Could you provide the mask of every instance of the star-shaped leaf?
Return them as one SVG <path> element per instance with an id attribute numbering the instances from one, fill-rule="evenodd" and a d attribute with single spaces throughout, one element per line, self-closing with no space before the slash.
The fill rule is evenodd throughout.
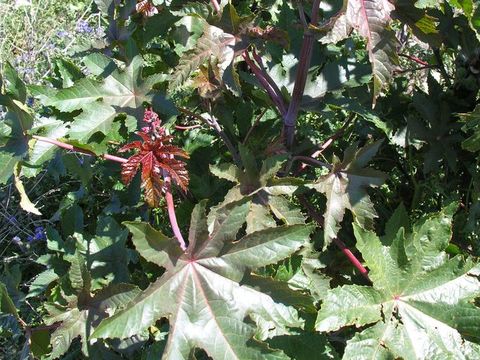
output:
<path id="1" fill-rule="evenodd" d="M 480 346 L 469 341 L 478 341 L 480 328 L 480 310 L 472 301 L 480 295 L 480 265 L 459 256 L 450 259 L 444 251 L 452 235 L 451 224 L 455 207 L 450 206 L 441 212 L 418 221 L 412 228 L 404 228 L 406 212 L 402 207 L 398 209 L 387 226 L 386 235 L 381 239 L 374 233 L 354 224 L 357 246 L 365 260 L 373 286 L 346 285 L 329 291 L 318 315 L 316 327 L 320 331 L 335 331 L 345 326 L 354 325 L 358 327 L 373 324 L 347 342 L 344 359 L 385 359 L 390 358 L 419 359 L 472 359 L 480 357 Z"/>
<path id="2" fill-rule="evenodd" d="M 240 146 L 240 152 L 245 169 L 241 170 L 233 164 L 222 164 L 210 167 L 211 172 L 216 176 L 237 183 L 234 187 L 230 189 L 225 197 L 224 201 L 213 209 L 212 216 L 215 210 L 233 202 L 240 201 L 246 196 L 250 199 L 249 204 L 250 209 L 247 218 L 247 233 L 270 227 L 276 226 L 276 219 L 277 219 L 288 225 L 301 224 L 306 221 L 300 210 L 293 205 L 285 196 L 293 194 L 301 184 L 299 180 L 289 178 L 277 179 L 276 175 L 286 160 L 286 156 L 282 155 L 269 158 L 264 161 L 259 170 L 254 158 L 247 148 Z"/>
<path id="3" fill-rule="evenodd" d="M 293 308 L 276 302 L 269 296 L 239 283 L 247 270 L 274 263 L 289 256 L 307 242 L 312 228 L 304 225 L 283 226 L 255 232 L 236 240 L 236 234 L 244 223 L 248 210 L 248 203 L 230 205 L 218 211 L 209 231 L 205 214 L 205 201 L 193 209 L 189 235 L 189 245 L 187 251 L 183 254 L 160 234 L 143 223 L 126 223 L 133 234 L 133 241 L 138 251 L 148 260 L 167 269 L 166 273 L 118 313 L 102 322 L 95 330 L 92 338 L 126 338 L 138 333 L 162 318 L 168 318 L 170 325 L 168 340 L 163 355 L 164 359 L 187 359 L 195 348 L 201 348 L 214 358 L 243 359 L 254 359 L 285 358 L 281 352 L 272 351 L 264 344 L 252 339 L 253 334 L 267 333 L 273 329 L 259 329 L 263 324 L 276 328 L 275 334 L 288 334 L 288 327 L 300 327 L 304 324 Z"/>
<path id="4" fill-rule="evenodd" d="M 8 111 L 4 117 L 0 131 L 0 184 L 6 183 L 12 176 L 17 163 L 25 157 L 28 149 L 26 133 L 32 126 L 34 120 L 32 115 L 32 111 L 24 104 L 26 99 L 26 89 L 25 85 L 14 69 L 9 63 L 5 63 L 2 76 L 0 78 L 0 106 L 5 106 Z"/>
<path id="5" fill-rule="evenodd" d="M 180 59 L 177 67 L 172 75 L 170 84 L 170 88 L 174 90 L 182 86 L 191 74 L 192 72 L 196 70 L 203 64 L 213 57 L 215 61 L 221 76 L 234 59 L 234 46 L 236 42 L 235 36 L 225 32 L 219 28 L 205 23 L 204 32 L 197 42 L 194 48 L 184 53 Z"/>
<path id="6" fill-rule="evenodd" d="M 152 86 L 165 80 L 165 76 L 161 74 L 152 75 L 146 78 L 142 78 L 143 61 L 141 57 L 137 56 L 122 70 L 118 69 L 113 62 L 104 56 L 96 54 L 88 58 L 87 64 L 90 71 L 98 75 L 104 75 L 104 79 L 100 81 L 89 78 L 83 78 L 78 81 L 72 86 L 46 95 L 43 99 L 45 105 L 53 106 L 64 112 L 69 112 L 83 108 L 101 99 L 102 103 L 112 106 L 118 113 L 125 112 L 132 115 L 138 115 L 139 119 L 143 114 L 142 104 L 145 102 L 152 103 L 155 96 L 159 96 L 158 92 Z"/>
<path id="7" fill-rule="evenodd" d="M 336 237 L 345 213 L 345 209 L 349 209 L 361 226 L 368 228 L 372 228 L 372 220 L 377 216 L 374 208 L 366 191 L 368 187 L 373 187 L 380 186 L 384 182 L 386 175 L 379 171 L 364 167 L 378 151 L 382 141 L 378 141 L 357 150 L 357 145 L 350 146 L 345 152 L 343 161 L 341 162 L 335 159 L 333 166 L 329 174 L 318 179 L 317 182 L 309 186 L 325 195 L 327 199 L 326 208 L 324 216 L 324 249 L 328 246 L 332 239 Z"/>
<path id="8" fill-rule="evenodd" d="M 76 296 L 69 296 L 71 300 L 67 306 L 63 306 L 58 304 L 46 304 L 45 306 L 49 313 L 45 321 L 48 326 L 58 322 L 61 323 L 52 334 L 50 342 L 52 347 L 51 357 L 55 359 L 66 353 L 75 338 L 80 337 L 82 344 L 82 352 L 88 357 L 91 342 L 88 339 L 94 328 L 102 319 L 114 312 L 116 308 L 121 308 L 139 293 L 139 289 L 133 285 L 127 284 L 115 284 L 99 291 L 92 295 L 90 291 L 91 279 L 90 274 L 86 267 L 84 259 L 78 252 L 74 255 L 70 256 L 71 266 L 68 275 L 71 287 L 76 291 Z"/>

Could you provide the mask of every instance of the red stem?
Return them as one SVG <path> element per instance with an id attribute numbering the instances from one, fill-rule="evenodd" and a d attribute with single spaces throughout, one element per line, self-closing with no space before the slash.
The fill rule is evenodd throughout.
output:
<path id="1" fill-rule="evenodd" d="M 201 125 L 200 124 L 189 126 L 175 125 L 175 129 L 180 130 L 190 130 L 201 127 Z"/>
<path id="2" fill-rule="evenodd" d="M 291 148 L 293 144 L 295 131 L 295 127 L 300 106 L 300 104 L 304 91 L 312 54 L 313 50 L 314 38 L 312 33 L 308 30 L 304 33 L 300 56 L 300 58 L 298 67 L 291 101 L 287 113 L 284 117 L 284 134 L 287 148 Z M 314 0 L 312 7 L 311 18 L 311 24 L 316 25 L 318 21 L 318 15 L 320 3 L 320 0 Z"/>
<path id="3" fill-rule="evenodd" d="M 281 115 L 284 116 L 286 112 L 286 108 L 284 103 L 279 94 L 276 93 L 275 90 L 269 82 L 266 77 L 262 71 L 252 60 L 249 56 L 248 52 L 246 50 L 243 54 L 243 57 L 250 69 L 251 69 L 262 86 L 267 92 L 271 99 L 278 109 Z"/>
<path id="4" fill-rule="evenodd" d="M 398 55 L 409 59 L 423 66 L 427 66 L 431 65 L 429 63 L 414 56 L 406 54 L 400 54 Z"/>
<path id="5" fill-rule="evenodd" d="M 82 153 L 91 156 L 98 156 L 91 151 L 77 147 L 73 145 L 69 144 L 56 140 L 45 137 L 34 135 L 32 135 L 32 139 L 33 138 L 39 141 L 49 143 L 65 149 Z M 99 155 L 107 160 L 116 161 L 114 162 L 124 163 L 128 161 L 127 159 L 112 155 L 108 154 Z"/>
<path id="6" fill-rule="evenodd" d="M 217 0 L 211 0 L 211 3 L 214 8 L 214 9 L 216 13 L 220 13 L 220 11 L 221 9 L 219 4 Z"/>
<path id="7" fill-rule="evenodd" d="M 343 241 L 337 238 L 333 238 L 333 242 L 339 247 L 344 254 L 349 260 L 366 279 L 370 281 L 369 277 L 368 276 L 368 271 L 355 256 L 346 246 Z"/>
<path id="8" fill-rule="evenodd" d="M 355 267 L 360 273 L 360 274 L 368 280 L 371 281 L 368 276 L 368 271 L 355 256 L 339 238 L 333 238 L 333 242 L 340 248 L 343 253 Z M 304 195 L 298 195 L 299 202 L 305 207 L 310 217 L 314 220 L 319 224 L 324 224 L 323 218 L 315 209 L 306 198 Z"/>
<path id="9" fill-rule="evenodd" d="M 333 142 L 344 134 L 347 128 L 354 119 L 356 115 L 352 115 L 347 118 L 347 119 L 343 126 L 335 133 L 326 140 L 323 144 L 319 146 L 319 150 L 316 151 L 310 155 L 311 158 L 315 158 L 322 154 Z M 303 163 L 302 163 L 300 167 L 296 172 L 296 174 L 297 174 L 304 170 L 307 166 L 307 164 Z"/>
<path id="10" fill-rule="evenodd" d="M 284 102 L 281 90 L 279 88 L 275 82 L 271 77 L 266 70 L 265 66 L 263 64 L 262 58 L 258 55 L 254 47 L 252 50 L 253 57 L 258 64 L 260 70 L 267 81 L 276 95 L 281 107 L 282 115 L 286 113 L 287 111 L 286 106 Z"/>
<path id="11" fill-rule="evenodd" d="M 175 207 L 171 190 L 171 179 L 169 173 L 164 170 L 163 175 L 165 183 L 165 198 L 166 198 L 168 214 L 172 229 L 176 238 L 179 243 L 182 250 L 185 251 L 187 248 L 186 243 L 182 235 L 177 222 L 175 211 Z"/>

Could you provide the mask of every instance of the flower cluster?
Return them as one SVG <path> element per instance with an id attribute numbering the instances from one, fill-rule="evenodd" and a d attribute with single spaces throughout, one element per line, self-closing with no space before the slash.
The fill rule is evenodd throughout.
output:
<path id="1" fill-rule="evenodd" d="M 27 238 L 27 241 L 31 243 L 32 242 L 37 241 L 46 240 L 45 231 L 45 229 L 41 226 L 35 228 L 35 232 L 33 236 L 31 235 L 30 234 Z"/>
<path id="2" fill-rule="evenodd" d="M 161 127 L 161 120 L 156 112 L 151 108 L 147 108 L 144 114 L 143 121 L 148 124 L 148 126 L 142 127 L 141 131 L 146 134 L 151 134 L 153 133 L 154 135 L 161 136 L 165 135 L 165 131 L 166 130 Z"/>
<path id="3" fill-rule="evenodd" d="M 139 1 L 137 0 L 136 9 L 137 12 L 144 15 L 145 17 L 149 17 L 153 16 L 158 13 L 158 9 L 148 0 L 143 0 Z"/>
<path id="4" fill-rule="evenodd" d="M 78 33 L 85 34 L 90 34 L 94 32 L 94 29 L 89 25 L 87 21 L 83 20 L 79 20 L 76 26 L 76 30 Z"/>

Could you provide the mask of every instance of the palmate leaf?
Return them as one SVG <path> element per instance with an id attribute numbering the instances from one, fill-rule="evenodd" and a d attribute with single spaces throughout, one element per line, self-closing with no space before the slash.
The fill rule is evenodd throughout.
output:
<path id="1" fill-rule="evenodd" d="M 461 114 L 462 121 L 465 121 L 465 125 L 462 129 L 465 131 L 472 132 L 467 139 L 462 142 L 462 147 L 467 150 L 473 152 L 480 150 L 480 105 L 477 105 L 473 111 L 469 113 Z"/>
<path id="2" fill-rule="evenodd" d="M 357 244 L 370 271 L 369 275 L 374 287 L 353 285 L 342 286 L 329 291 L 318 315 L 316 327 L 320 331 L 334 331 L 345 326 L 354 325 L 358 327 L 373 324 L 347 342 L 344 359 L 387 359 L 391 358 L 418 359 L 476 359 L 480 357 L 480 346 L 469 341 L 479 340 L 480 320 L 480 310 L 472 301 L 480 295 L 480 266 L 469 259 L 465 260 L 459 256 L 449 259 L 444 251 L 452 235 L 451 224 L 455 207 L 450 206 L 438 214 L 420 220 L 410 229 L 407 225 L 406 211 L 400 206 L 387 225 L 386 235 L 381 239 L 374 233 L 354 225 Z"/>
<path id="3" fill-rule="evenodd" d="M 88 357 L 91 343 L 88 339 L 94 328 L 99 322 L 117 309 L 122 307 L 132 299 L 139 294 L 139 289 L 133 285 L 127 284 L 115 284 L 101 290 L 92 295 L 91 292 L 91 276 L 86 266 L 84 258 L 78 253 L 69 257 L 71 264 L 68 276 L 71 286 L 76 292 L 76 296 L 68 296 L 72 299 L 66 307 L 55 303 L 47 303 L 45 306 L 49 313 L 45 320 L 46 325 L 51 325 L 58 322 L 60 324 L 52 334 L 50 342 L 52 347 L 51 357 L 55 359 L 67 352 L 73 340 L 79 337 L 82 343 L 82 352 Z"/>
<path id="4" fill-rule="evenodd" d="M 41 141 L 37 141 L 32 139 L 29 143 L 27 166 L 23 166 L 21 174 L 28 177 L 32 177 L 38 175 L 42 170 L 40 165 L 53 158 L 58 148 L 56 145 Z M 38 135 L 54 139 L 62 138 L 67 134 L 68 130 L 67 126 L 63 121 L 52 118 L 45 118 L 37 118 L 31 131 L 34 132 Z"/>
<path id="5" fill-rule="evenodd" d="M 390 14 L 394 9 L 394 5 L 387 0 L 349 0 L 344 2 L 345 4 L 343 10 L 338 14 L 332 18 L 327 26 L 330 30 L 326 35 L 321 38 L 321 42 L 326 43 L 335 43 L 346 38 L 350 33 L 352 29 L 356 29 L 360 35 L 366 39 L 369 56 L 372 67 L 374 91 L 374 103 L 383 88 L 387 85 L 398 62 L 398 57 L 396 51 L 397 40 L 393 31 L 389 27 L 390 19 Z"/>
<path id="6" fill-rule="evenodd" d="M 6 183 L 12 176 L 16 166 L 26 155 L 28 148 L 25 132 L 32 128 L 33 118 L 31 110 L 24 103 L 26 99 L 26 89 L 25 85 L 11 65 L 7 62 L 4 66 L 4 72 L 0 78 L 0 106 L 5 106 L 8 111 L 5 116 L 0 134 L 0 184 Z"/>
<path id="7" fill-rule="evenodd" d="M 259 334 L 275 329 L 277 334 L 288 334 L 288 327 L 301 327 L 303 323 L 293 308 L 277 303 L 269 296 L 239 283 L 247 270 L 277 262 L 290 255 L 307 242 L 312 228 L 304 225 L 283 226 L 252 233 L 236 241 L 236 235 L 245 221 L 249 204 L 228 206 L 219 211 L 209 231 L 207 224 L 204 201 L 195 207 L 192 214 L 187 251 L 182 255 L 177 247 L 169 246 L 164 236 L 159 235 L 146 224 L 138 223 L 127 223 L 133 234 L 133 242 L 141 255 L 160 266 L 167 268 L 166 273 L 113 317 L 105 320 L 96 328 L 92 338 L 126 338 L 138 333 L 162 318 L 168 318 L 170 325 L 169 335 L 162 359 L 184 359 L 189 357 L 195 348 L 202 348 L 210 356 L 216 359 L 273 359 L 285 358 L 283 353 L 271 350 L 264 344 L 251 339 L 256 329 L 252 321 L 246 323 L 246 318 L 252 319 L 258 326 L 268 325 L 270 329 L 257 329 Z"/>
<path id="8" fill-rule="evenodd" d="M 221 28 L 206 24 L 203 34 L 197 41 L 196 45 L 193 49 L 188 51 L 183 54 L 175 71 L 172 75 L 170 85 L 171 90 L 181 87 L 191 74 L 192 72 L 196 70 L 203 64 L 213 57 L 215 61 L 221 76 L 227 68 L 232 62 L 234 58 L 234 47 L 236 40 L 234 36 L 224 32 Z"/>
<path id="9" fill-rule="evenodd" d="M 300 210 L 292 204 L 285 196 L 292 195 L 301 183 L 293 179 L 277 179 L 276 175 L 286 160 L 286 156 L 282 155 L 269 158 L 262 163 L 262 167 L 258 169 L 254 159 L 246 147 L 240 146 L 242 160 L 245 166 L 245 170 L 241 170 L 232 164 L 222 164 L 210 167 L 211 172 L 216 176 L 236 183 L 234 187 L 229 190 L 225 197 L 224 201 L 215 207 L 211 213 L 212 216 L 216 210 L 234 202 L 241 201 L 247 196 L 249 200 L 249 211 L 247 217 L 247 234 L 267 228 L 276 226 L 276 218 L 286 225 L 301 224 L 305 223 L 305 219 Z"/>
<path id="10" fill-rule="evenodd" d="M 321 177 L 317 182 L 308 186 L 324 194 L 327 198 L 326 209 L 324 215 L 324 249 L 331 243 L 332 239 L 336 237 L 345 213 L 345 209 L 350 210 L 357 222 L 363 227 L 368 228 L 372 228 L 372 220 L 377 216 L 374 208 L 366 191 L 368 187 L 376 187 L 382 185 L 386 177 L 386 175 L 380 171 L 364 167 L 373 157 L 377 153 L 382 141 L 377 141 L 357 150 L 357 145 L 352 145 L 345 152 L 343 162 L 335 161 L 329 174 Z"/>
<path id="11" fill-rule="evenodd" d="M 12 125 L 12 133 L 7 139 L 5 144 L 0 147 L 0 184 L 6 183 L 12 176 L 16 165 L 26 156 L 28 149 L 28 145 L 22 132 L 16 130 L 16 126 Z M 7 124 L 14 124 L 16 121 L 16 116 L 12 113 L 7 113 L 5 121 Z"/>
<path id="12" fill-rule="evenodd" d="M 137 132 L 143 141 L 135 141 L 122 147 L 119 151 L 124 152 L 132 149 L 137 150 L 135 154 L 128 158 L 128 162 L 122 163 L 122 180 L 127 186 L 141 167 L 141 177 L 146 201 L 150 207 L 157 207 L 162 196 L 163 185 L 162 172 L 165 171 L 170 175 L 176 184 L 186 191 L 189 182 L 188 173 L 185 167 L 185 163 L 174 157 L 188 158 L 188 154 L 181 149 L 171 144 L 173 136 L 158 135 L 153 139 L 145 133 Z"/>
<path id="13" fill-rule="evenodd" d="M 412 114 L 407 118 L 407 125 L 398 131 L 396 135 L 396 143 L 402 146 L 412 145 L 423 150 L 424 154 L 423 172 L 426 174 L 438 171 L 442 164 L 448 165 L 449 168 L 455 171 L 457 167 L 458 158 L 457 145 L 463 138 L 459 133 L 460 124 L 451 121 L 451 105 L 443 99 L 445 95 L 441 86 L 430 74 L 427 81 L 429 89 L 429 94 L 418 91 L 414 92 L 412 104 L 419 116 Z"/>
<path id="14" fill-rule="evenodd" d="M 59 90 L 49 94 L 42 98 L 44 105 L 53 106 L 64 112 L 69 112 L 80 109 L 101 99 L 104 104 L 112 106 L 119 112 L 124 112 L 134 115 L 143 115 L 143 102 L 152 103 L 156 92 L 153 88 L 155 84 L 165 80 L 164 75 L 160 74 L 153 75 L 146 78 L 142 78 L 143 61 L 140 56 L 136 56 L 123 71 L 117 68 L 113 62 L 104 56 L 96 54 L 89 57 L 86 63 L 90 71 L 98 75 L 105 74 L 105 78 L 101 81 L 85 78 L 79 80 L 71 87 Z"/>

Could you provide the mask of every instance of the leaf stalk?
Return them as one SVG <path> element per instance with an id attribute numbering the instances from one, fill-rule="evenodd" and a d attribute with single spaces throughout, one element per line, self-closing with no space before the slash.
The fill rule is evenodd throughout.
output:
<path id="1" fill-rule="evenodd" d="M 171 180 L 170 175 L 167 171 L 163 171 L 163 176 L 165 184 L 164 189 L 165 187 L 165 197 L 167 204 L 167 209 L 170 222 L 172 230 L 182 250 L 186 251 L 187 248 L 186 243 L 182 235 L 176 218 L 175 207 L 171 190 Z"/>

